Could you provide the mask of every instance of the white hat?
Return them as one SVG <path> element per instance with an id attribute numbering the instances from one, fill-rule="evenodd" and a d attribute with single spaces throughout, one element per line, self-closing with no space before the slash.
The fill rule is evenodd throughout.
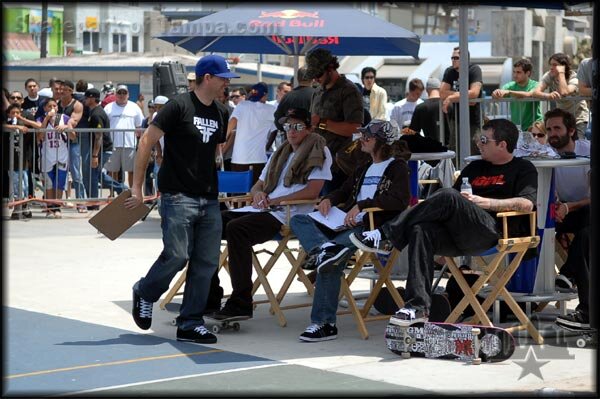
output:
<path id="1" fill-rule="evenodd" d="M 94 88 L 94 85 L 90 83 L 87 84 L 87 89 L 91 89 Z"/>
<path id="2" fill-rule="evenodd" d="M 38 93 L 39 96 L 42 97 L 51 98 L 53 95 L 52 90 L 49 88 L 42 88 Z"/>
<path id="3" fill-rule="evenodd" d="M 165 96 L 160 95 L 155 97 L 154 102 L 155 105 L 163 105 L 165 104 L 170 100 Z"/>

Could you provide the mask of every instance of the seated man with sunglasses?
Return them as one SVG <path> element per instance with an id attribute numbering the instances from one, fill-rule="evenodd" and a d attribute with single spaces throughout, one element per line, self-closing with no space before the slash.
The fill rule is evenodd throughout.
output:
<path id="1" fill-rule="evenodd" d="M 311 124 L 310 113 L 305 109 L 290 109 L 285 117 L 280 120 L 286 133 L 287 140 L 269 159 L 258 180 L 251 189 L 253 212 L 222 211 L 223 234 L 221 238 L 227 240 L 229 257 L 229 270 L 233 291 L 223 308 L 220 308 L 223 290 L 220 286 L 218 271 L 214 274 L 206 308 L 207 315 L 212 310 L 217 312 L 212 316 L 218 320 L 238 316 L 253 316 L 252 292 L 252 246 L 271 240 L 279 233 L 283 224 L 287 222 L 287 208 L 279 206 L 282 201 L 317 199 L 325 181 L 331 179 L 332 156 L 322 137 L 310 131 Z M 289 211 L 291 217 L 297 214 L 309 213 L 314 206 L 310 204 L 292 205 Z"/>
<path id="2" fill-rule="evenodd" d="M 342 231 L 335 231 L 317 222 L 309 215 L 296 215 L 291 219 L 290 226 L 305 250 L 310 251 L 303 268 L 309 270 L 317 270 L 316 284 L 311 317 L 311 323 L 299 337 L 301 341 L 318 342 L 337 338 L 336 315 L 343 271 L 347 260 L 356 249 L 355 245 L 348 239 L 352 232 L 360 233 L 368 223 L 368 215 L 362 209 L 376 207 L 383 209 L 374 215 L 375 225 L 379 226 L 396 216 L 408 206 L 410 197 L 408 164 L 404 159 L 397 157 L 396 150 L 400 148 L 397 144 L 400 134 L 399 125 L 394 121 L 387 121 L 374 119 L 366 127 L 357 129 L 362 135 L 360 139 L 361 150 L 370 156 L 369 162 L 358 168 L 346 180 L 342 186 L 325 196 L 318 205 L 319 212 L 326 218 L 333 206 L 339 205 L 346 214 Z"/>
<path id="3" fill-rule="evenodd" d="M 405 211 L 379 228 L 361 234 L 353 233 L 349 239 L 362 250 L 384 254 L 389 253 L 389 242 L 400 251 L 408 245 L 408 276 L 404 298 L 407 305 L 390 318 L 390 324 L 405 325 L 418 321 L 427 321 L 431 304 L 431 290 L 434 273 L 434 255 L 449 256 L 478 255 L 497 244 L 502 232 L 501 220 L 495 217 L 497 212 L 512 211 L 530 211 L 534 209 L 537 193 L 537 171 L 530 161 L 512 156 L 519 136 L 516 125 L 507 119 L 494 119 L 484 124 L 477 145 L 483 159 L 473 161 L 463 169 L 453 188 L 440 189 L 426 200 Z M 528 235 L 528 217 L 516 217 L 509 221 L 509 236 Z M 459 192 L 463 178 L 467 178 L 472 187 L 472 193 Z"/>

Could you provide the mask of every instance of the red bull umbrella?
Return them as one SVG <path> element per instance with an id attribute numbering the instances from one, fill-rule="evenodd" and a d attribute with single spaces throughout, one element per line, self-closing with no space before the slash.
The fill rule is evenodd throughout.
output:
<path id="1" fill-rule="evenodd" d="M 186 49 L 192 52 L 216 52 L 231 53 L 240 52 L 268 54 L 304 55 L 313 48 L 320 47 L 325 48 L 337 55 L 405 55 L 418 58 L 420 40 L 417 35 L 403 28 L 359 10 L 345 6 L 310 3 L 300 4 L 288 3 L 238 6 L 223 10 L 172 29 L 156 37 Z"/>

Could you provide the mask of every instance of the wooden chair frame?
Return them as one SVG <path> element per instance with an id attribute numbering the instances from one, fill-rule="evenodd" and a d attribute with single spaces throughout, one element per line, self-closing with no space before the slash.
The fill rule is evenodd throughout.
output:
<path id="1" fill-rule="evenodd" d="M 341 310 L 336 313 L 339 315 L 352 314 L 357 324 L 357 327 L 363 339 L 368 339 L 369 335 L 365 322 L 384 320 L 390 319 L 390 315 L 377 315 L 371 316 L 369 313 L 376 299 L 384 285 L 385 285 L 394 301 L 400 308 L 404 306 L 404 302 L 390 277 L 394 265 L 400 253 L 395 247 L 390 254 L 384 266 L 382 265 L 376 253 L 357 251 L 357 260 L 355 265 L 347 276 L 342 276 L 340 295 L 340 299 L 345 297 L 348 303 L 348 310 Z M 375 281 L 371 290 L 363 306 L 359 307 L 353 295 L 350 287 L 364 266 L 364 265 L 371 261 L 377 270 L 379 276 Z M 362 211 L 368 212 L 370 229 L 374 229 L 374 212 L 383 210 L 380 208 L 366 208 Z"/>
<path id="2" fill-rule="evenodd" d="M 540 237 L 536 235 L 536 225 L 535 212 L 513 212 L 499 212 L 497 216 L 502 218 L 503 232 L 503 237 L 499 239 L 496 248 L 497 252 L 492 260 L 488 264 L 483 266 L 483 271 L 479 273 L 479 277 L 470 287 L 453 257 L 446 257 L 448 267 L 465 296 L 453 310 L 446 320 L 447 323 L 454 323 L 469 304 L 476 313 L 468 324 L 482 324 L 488 326 L 493 326 L 486 313 L 497 298 L 501 296 L 516 316 L 521 324 L 506 330 L 513 331 L 526 329 L 536 343 L 543 344 L 543 338 L 526 314 L 519 306 L 511 294 L 505 287 L 519 265 L 528 248 L 534 248 L 540 243 Z M 508 238 L 507 217 L 528 215 L 530 223 L 530 236 L 513 238 Z M 485 284 L 490 284 L 492 289 L 481 305 L 476 297 Z M 506 269 L 499 267 L 504 262 L 505 258 L 510 253 L 516 254 Z"/>

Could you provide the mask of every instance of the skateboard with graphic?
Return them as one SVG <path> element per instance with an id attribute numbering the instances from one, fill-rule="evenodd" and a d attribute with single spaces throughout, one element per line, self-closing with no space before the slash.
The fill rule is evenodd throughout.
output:
<path id="1" fill-rule="evenodd" d="M 241 321 L 247 320 L 251 317 L 247 316 L 236 316 L 225 319 L 216 319 L 210 316 L 206 315 L 203 317 L 208 321 L 210 321 L 212 325 L 211 329 L 213 333 L 218 334 L 223 330 L 232 329 L 235 331 L 239 331 L 241 327 L 239 323 Z"/>
<path id="2" fill-rule="evenodd" d="M 515 342 L 513 336 L 505 330 L 497 327 L 461 324 L 426 322 L 417 322 L 412 324 L 400 325 L 389 323 L 386 328 L 385 336 L 388 349 L 404 358 L 415 356 L 430 358 L 449 359 L 457 360 L 479 364 L 483 362 L 499 362 L 509 359 L 515 351 Z"/>

